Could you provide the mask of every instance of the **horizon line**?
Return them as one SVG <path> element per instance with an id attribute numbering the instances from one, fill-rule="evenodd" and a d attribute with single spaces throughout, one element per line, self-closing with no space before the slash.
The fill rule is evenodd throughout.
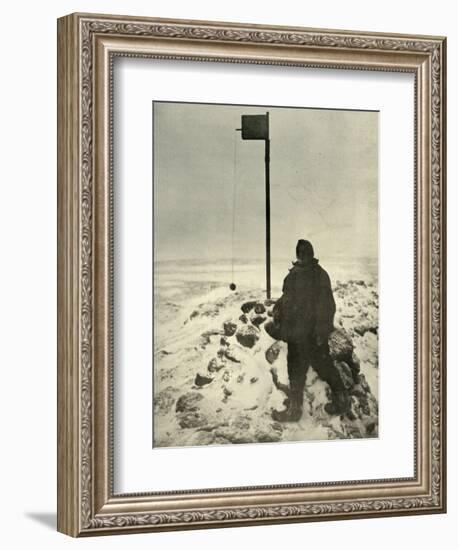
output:
<path id="1" fill-rule="evenodd" d="M 153 262 L 162 262 L 185 261 L 210 261 L 214 262 L 219 261 L 235 262 L 240 261 L 260 261 L 265 262 L 265 258 L 261 257 L 244 257 L 232 258 L 229 256 L 222 256 L 213 258 L 203 257 L 193 257 L 171 258 L 153 258 Z M 322 255 L 318 256 L 314 256 L 319 260 L 320 258 L 331 259 L 359 259 L 378 260 L 378 255 L 359 255 L 355 256 L 349 255 L 341 255 L 337 256 L 327 255 Z M 278 257 L 271 262 L 280 261 L 295 261 L 295 256 L 285 256 L 283 257 Z"/>

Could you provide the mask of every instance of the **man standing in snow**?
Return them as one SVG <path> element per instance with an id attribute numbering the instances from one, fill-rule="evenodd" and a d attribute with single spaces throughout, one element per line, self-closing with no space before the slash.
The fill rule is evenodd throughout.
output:
<path id="1" fill-rule="evenodd" d="M 272 416 L 277 421 L 297 421 L 302 417 L 304 387 L 307 372 L 310 365 L 314 368 L 320 378 L 329 384 L 333 394 L 332 401 L 324 406 L 327 414 L 341 414 L 349 411 L 350 399 L 329 353 L 328 338 L 334 327 L 333 323 L 336 309 L 329 276 L 315 258 L 312 245 L 309 241 L 300 239 L 296 247 L 296 261 L 284 280 L 282 297 L 276 302 L 273 312 L 274 323 L 278 328 L 278 338 L 288 343 L 287 361 L 290 391 L 288 408 L 283 411 L 273 411 Z"/>

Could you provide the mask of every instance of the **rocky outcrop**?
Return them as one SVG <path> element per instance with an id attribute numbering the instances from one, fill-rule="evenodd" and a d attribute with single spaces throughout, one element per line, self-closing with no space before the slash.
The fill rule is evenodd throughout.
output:
<path id="1" fill-rule="evenodd" d="M 256 315 L 251 320 L 251 322 L 255 327 L 259 328 L 261 324 L 265 322 L 267 318 L 264 316 L 260 315 Z"/>
<path id="2" fill-rule="evenodd" d="M 194 391 L 184 394 L 177 400 L 175 409 L 177 413 L 188 412 L 196 411 L 198 408 L 198 404 L 203 398 L 202 394 Z"/>
<path id="3" fill-rule="evenodd" d="M 174 387 L 169 386 L 156 395 L 154 399 L 154 413 L 163 415 L 168 414 L 171 410 L 175 402 L 176 398 L 177 391 Z"/>
<path id="4" fill-rule="evenodd" d="M 328 340 L 329 350 L 331 357 L 335 360 L 344 360 L 352 355 L 354 347 L 350 336 L 345 330 L 341 329 L 335 329 L 330 335 Z"/>
<path id="5" fill-rule="evenodd" d="M 235 333 L 237 329 L 237 324 L 234 323 L 230 321 L 226 321 L 223 325 L 224 335 L 228 337 L 233 336 Z"/>
<path id="6" fill-rule="evenodd" d="M 249 301 L 244 303 L 243 303 L 241 307 L 242 312 L 245 314 L 249 313 L 256 305 L 258 303 L 255 301 Z"/>
<path id="7" fill-rule="evenodd" d="M 357 383 L 357 377 L 360 371 L 360 362 L 354 351 L 354 345 L 351 337 L 344 329 L 338 328 L 331 333 L 328 340 L 330 354 L 333 359 L 344 385 L 347 389 Z"/>
<path id="8" fill-rule="evenodd" d="M 259 330 L 254 327 L 250 325 L 247 325 L 240 328 L 235 335 L 238 342 L 243 346 L 248 348 L 252 348 L 256 343 L 259 339 Z"/>
<path id="9" fill-rule="evenodd" d="M 377 359 L 376 308 L 377 297 L 374 288 L 356 280 L 336 284 L 337 301 L 336 329 L 329 337 L 329 349 L 334 365 L 351 402 L 351 410 L 349 415 L 328 414 L 324 406 L 332 400 L 332 393 L 327 383 L 320 379 L 312 367 L 308 370 L 304 392 L 304 409 L 302 417 L 298 422 L 277 423 L 272 419 L 271 412 L 287 406 L 290 394 L 287 367 L 287 344 L 279 340 L 267 328 L 273 325 L 272 313 L 276 300 L 265 300 L 254 292 L 245 293 L 237 304 L 237 297 L 241 291 L 230 295 L 232 307 L 227 310 L 227 303 L 220 298 L 213 304 L 192 306 L 198 313 L 184 330 L 196 330 L 197 336 L 182 355 L 173 345 L 167 346 L 168 353 L 155 352 L 166 367 L 160 372 L 157 379 L 166 386 L 155 394 L 154 409 L 158 418 L 169 418 L 167 426 L 154 436 L 169 445 L 199 445 L 252 443 L 256 442 L 303 441 L 313 439 L 378 437 L 378 405 L 376 397 L 371 391 Z M 217 321 L 205 320 L 205 313 L 210 317 L 217 309 L 222 312 Z M 178 369 L 183 373 L 179 387 L 174 386 Z M 185 366 L 180 362 L 184 356 L 187 362 Z M 358 330 L 363 324 L 368 330 Z"/>
<path id="10" fill-rule="evenodd" d="M 175 411 L 176 409 L 178 425 L 182 428 L 196 428 L 204 426 L 208 421 L 207 417 L 200 412 L 199 407 L 199 402 L 203 399 L 202 395 L 196 392 L 188 392 L 180 397 L 177 401 Z"/>
<path id="11" fill-rule="evenodd" d="M 352 371 L 346 362 L 342 361 L 334 361 L 334 365 L 338 373 L 339 377 L 342 382 L 343 386 L 346 390 L 350 390 L 355 384 L 355 381 L 353 377 Z"/>
<path id="12" fill-rule="evenodd" d="M 197 372 L 194 382 L 196 386 L 201 387 L 211 383 L 213 381 L 213 377 L 211 376 L 203 375 Z"/>
<path id="13" fill-rule="evenodd" d="M 241 359 L 236 349 L 232 347 L 231 347 L 224 349 L 224 357 L 230 361 L 236 363 L 241 363 Z"/>
<path id="14" fill-rule="evenodd" d="M 213 357 L 208 364 L 207 369 L 210 373 L 218 372 L 220 370 L 225 367 L 225 363 L 221 361 L 221 358 Z"/>
<path id="15" fill-rule="evenodd" d="M 273 344 L 266 350 L 265 355 L 267 362 L 272 365 L 278 358 L 281 350 L 282 346 L 281 342 L 278 342 L 278 341 Z"/>

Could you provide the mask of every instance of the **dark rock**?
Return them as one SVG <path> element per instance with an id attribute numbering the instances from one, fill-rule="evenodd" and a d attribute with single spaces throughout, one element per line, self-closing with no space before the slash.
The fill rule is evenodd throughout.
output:
<path id="1" fill-rule="evenodd" d="M 223 346 L 228 346 L 230 345 L 228 341 L 227 342 L 227 338 L 223 336 L 224 337 L 221 337 L 220 341 L 220 345 Z"/>
<path id="2" fill-rule="evenodd" d="M 216 358 L 212 358 L 209 363 L 207 368 L 209 372 L 217 372 L 222 369 L 225 365 L 224 363 L 220 361 Z"/>
<path id="3" fill-rule="evenodd" d="M 168 414 L 172 407 L 175 401 L 175 394 L 176 390 L 172 387 L 168 387 L 160 392 L 160 393 L 154 396 L 153 405 L 154 403 L 154 412 L 157 414 Z"/>
<path id="4" fill-rule="evenodd" d="M 231 377 L 231 376 L 230 372 L 226 370 L 223 374 L 222 379 L 223 377 L 223 381 L 228 382 L 230 381 Z"/>
<path id="5" fill-rule="evenodd" d="M 230 321 L 226 321 L 228 322 L 224 322 L 223 327 L 225 336 L 229 337 L 234 335 L 237 329 L 237 325 L 234 323 Z"/>
<path id="6" fill-rule="evenodd" d="M 248 318 L 246 314 L 242 314 L 239 318 L 239 319 L 242 323 L 247 324 L 248 322 Z"/>
<path id="7" fill-rule="evenodd" d="M 363 421 L 364 424 L 368 425 L 371 421 L 378 422 L 378 405 L 377 401 L 374 396 L 370 393 L 364 393 L 360 388 L 356 388 L 357 392 L 352 391 L 352 409 L 358 418 Z"/>
<path id="8" fill-rule="evenodd" d="M 190 321 L 191 320 L 198 316 L 199 315 L 199 311 L 195 310 L 191 313 L 190 317 Z"/>
<path id="9" fill-rule="evenodd" d="M 364 415 L 369 416 L 371 413 L 371 411 L 367 398 L 363 398 L 361 399 L 360 400 L 360 404 L 361 410 Z"/>
<path id="10" fill-rule="evenodd" d="M 357 425 L 353 425 L 349 424 L 345 426 L 345 438 L 348 439 L 359 439 L 364 437 L 363 428 Z"/>
<path id="11" fill-rule="evenodd" d="M 352 389 L 351 393 L 356 396 L 359 397 L 364 397 L 366 394 L 366 392 L 365 392 L 360 384 L 355 384 Z"/>
<path id="12" fill-rule="evenodd" d="M 335 360 L 344 360 L 351 357 L 353 352 L 353 344 L 350 335 L 343 329 L 335 329 L 330 335 L 328 339 L 329 349 L 331 357 Z"/>
<path id="13" fill-rule="evenodd" d="M 222 401 L 225 403 L 232 394 L 232 391 L 230 390 L 226 387 L 224 387 L 223 390 L 223 396 L 224 396 Z"/>
<path id="14" fill-rule="evenodd" d="M 257 382 L 258 381 L 258 377 L 253 377 L 250 379 L 250 383 L 252 384 Z"/>
<path id="15" fill-rule="evenodd" d="M 197 403 L 203 399 L 203 394 L 193 391 L 182 395 L 177 401 L 175 409 L 177 413 L 178 412 L 195 411 L 198 409 Z"/>
<path id="16" fill-rule="evenodd" d="M 242 383 L 244 381 L 245 375 L 243 372 L 242 374 L 238 375 L 237 379 L 237 383 Z"/>
<path id="17" fill-rule="evenodd" d="M 358 335 L 363 336 L 368 332 L 377 335 L 378 331 L 377 327 L 375 327 L 368 322 L 369 323 L 364 323 L 354 326 L 354 330 Z"/>
<path id="18" fill-rule="evenodd" d="M 256 306 L 257 302 L 255 301 L 249 301 L 242 304 L 241 309 L 244 314 L 248 313 Z"/>
<path id="19" fill-rule="evenodd" d="M 345 362 L 341 361 L 335 361 L 334 365 L 338 373 L 342 383 L 345 389 L 349 389 L 353 387 L 355 382 L 354 381 L 351 369 Z"/>
<path id="20" fill-rule="evenodd" d="M 369 384 L 368 384 L 364 375 L 365 374 L 360 373 L 357 377 L 355 381 L 358 385 L 359 384 L 366 393 L 371 393 L 371 390 Z"/>
<path id="21" fill-rule="evenodd" d="M 179 415 L 178 422 L 181 428 L 199 428 L 204 426 L 208 423 L 206 417 L 202 415 L 198 412 L 192 411 L 188 411 Z"/>
<path id="22" fill-rule="evenodd" d="M 197 374 L 194 381 L 195 385 L 201 387 L 209 384 L 213 381 L 213 377 L 204 375 L 199 374 L 198 372 Z"/>
<path id="23" fill-rule="evenodd" d="M 272 310 L 268 310 L 267 313 L 267 314 L 269 317 L 273 317 L 273 312 Z"/>
<path id="24" fill-rule="evenodd" d="M 375 430 L 376 426 L 376 422 L 374 421 L 370 421 L 366 426 L 366 431 L 367 435 L 374 435 Z"/>
<path id="25" fill-rule="evenodd" d="M 270 307 L 274 305 L 276 302 L 276 300 L 272 299 L 267 299 L 264 301 L 264 305 L 267 307 Z"/>
<path id="26" fill-rule="evenodd" d="M 281 344 L 278 342 L 276 342 L 270 346 L 266 351 L 265 354 L 266 360 L 267 360 L 269 364 L 273 364 L 278 358 L 281 350 Z"/>
<path id="27" fill-rule="evenodd" d="M 354 352 L 353 352 L 350 360 L 347 359 L 347 363 L 351 369 L 353 374 L 353 376 L 356 380 L 356 376 L 360 373 L 360 362 L 358 358 Z"/>
<path id="28" fill-rule="evenodd" d="M 238 330 L 236 334 L 237 341 L 244 347 L 252 348 L 256 343 L 259 339 L 259 331 L 254 327 L 249 325 L 245 325 Z"/>
<path id="29" fill-rule="evenodd" d="M 224 357 L 231 361 L 235 363 L 241 363 L 241 360 L 234 354 L 234 350 L 230 350 L 232 349 L 229 347 L 225 349 Z"/>
<path id="30" fill-rule="evenodd" d="M 261 303 L 257 303 L 254 308 L 254 312 L 259 315 L 265 313 L 266 309 L 264 305 Z"/>
<path id="31" fill-rule="evenodd" d="M 284 426 L 281 423 L 277 422 L 272 422 L 270 426 L 271 426 L 271 429 L 277 432 L 282 433 L 283 433 Z"/>
<path id="32" fill-rule="evenodd" d="M 251 319 L 251 322 L 254 326 L 259 327 L 265 320 L 266 322 L 267 317 L 261 315 L 257 315 Z"/>

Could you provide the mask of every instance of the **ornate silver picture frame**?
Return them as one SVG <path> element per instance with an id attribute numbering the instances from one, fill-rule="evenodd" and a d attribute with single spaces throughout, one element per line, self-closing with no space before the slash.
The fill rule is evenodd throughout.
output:
<path id="1" fill-rule="evenodd" d="M 444 37 L 399 35 L 229 23 L 86 14 L 74 14 L 58 19 L 58 530 L 73 537 L 138 532 L 253 525 L 446 512 L 445 356 L 445 271 L 446 263 L 445 220 L 445 77 L 446 41 Z M 117 222 L 113 210 L 113 61 L 120 57 L 254 65 L 400 73 L 410 73 L 414 79 L 414 217 L 413 223 L 414 273 L 414 423 L 413 446 L 414 476 L 401 478 L 336 480 L 332 473 L 325 482 L 264 485 L 156 491 L 117 494 L 114 489 L 114 381 L 113 282 L 114 278 L 113 237 Z"/>

